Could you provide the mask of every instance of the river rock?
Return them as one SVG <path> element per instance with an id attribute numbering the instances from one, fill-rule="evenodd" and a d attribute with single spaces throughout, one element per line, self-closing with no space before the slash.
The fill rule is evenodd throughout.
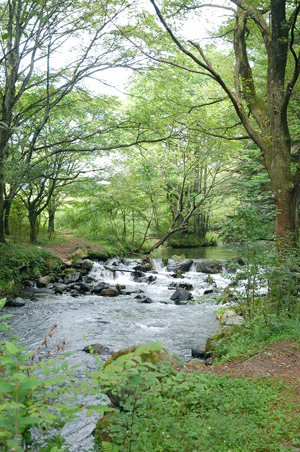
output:
<path id="1" fill-rule="evenodd" d="M 209 274 L 215 274 L 220 273 L 223 271 L 224 263 L 223 261 L 212 260 L 208 259 L 200 259 L 194 261 L 196 269 L 196 272 L 206 273 Z"/>
<path id="2" fill-rule="evenodd" d="M 161 346 L 159 351 L 145 350 L 145 352 L 139 354 L 139 356 L 143 362 L 148 362 L 154 364 L 163 363 L 166 365 L 178 365 L 179 363 L 178 359 L 170 354 Z M 108 396 L 112 403 L 115 407 L 122 408 L 124 399 L 133 394 L 133 389 L 131 384 L 130 386 L 130 379 L 128 376 L 128 383 L 124 382 L 123 386 L 117 388 L 118 392 L 114 391 L 110 386 L 108 390 L 104 388 L 104 393 Z M 134 346 L 122 349 L 114 353 L 105 363 L 104 368 L 111 364 L 115 361 L 120 357 L 129 354 L 133 353 L 142 345 Z M 134 357 L 130 356 L 130 360 L 134 361 Z"/>
<path id="3" fill-rule="evenodd" d="M 82 263 L 82 268 L 86 270 L 88 270 L 92 269 L 93 265 L 93 261 L 89 259 L 84 259 Z"/>
<path id="4" fill-rule="evenodd" d="M 61 294 L 67 289 L 67 285 L 63 283 L 58 282 L 53 284 L 54 285 L 54 289 L 56 294 Z"/>
<path id="5" fill-rule="evenodd" d="M 221 319 L 221 323 L 225 325 L 242 325 L 244 322 L 244 318 L 236 313 L 235 311 L 229 309 L 225 311 Z"/>
<path id="6" fill-rule="evenodd" d="M 103 289 L 100 294 L 100 296 L 113 297 L 115 297 L 119 295 L 120 293 L 118 289 L 117 288 L 109 287 L 104 289 Z"/>
<path id="7" fill-rule="evenodd" d="M 173 272 L 179 272 L 183 273 L 189 271 L 190 268 L 193 263 L 193 260 L 191 259 L 184 259 L 179 262 L 177 260 L 173 259 L 168 259 L 167 266 L 167 270 Z"/>
<path id="8" fill-rule="evenodd" d="M 89 253 L 87 247 L 83 245 L 76 245 L 70 252 L 69 256 L 71 260 L 78 258 L 76 259 L 80 259 L 87 258 Z"/>
<path id="9" fill-rule="evenodd" d="M 108 288 L 109 286 L 109 284 L 105 282 L 99 282 L 92 290 L 92 292 L 96 294 L 100 294 L 103 290 Z"/>
<path id="10" fill-rule="evenodd" d="M 45 276 L 38 278 L 36 281 L 36 286 L 39 288 L 46 288 L 51 283 L 52 279 L 50 276 Z"/>
<path id="11" fill-rule="evenodd" d="M 70 273 L 65 276 L 64 281 L 65 284 L 69 284 L 75 282 L 80 281 L 82 280 L 82 276 L 81 272 L 73 272 L 75 273 Z"/>
<path id="12" fill-rule="evenodd" d="M 133 270 L 137 271 L 146 272 L 150 271 L 152 268 L 151 264 L 149 263 L 147 264 L 143 264 L 145 265 L 139 264 L 133 267 Z"/>
<path id="13" fill-rule="evenodd" d="M 7 307 L 21 307 L 25 305 L 25 301 L 20 297 L 16 297 L 15 299 L 11 298 L 7 298 L 7 299 L 4 306 Z"/>
<path id="14" fill-rule="evenodd" d="M 204 359 L 205 359 L 206 355 L 205 349 L 203 348 L 196 347 L 191 349 L 191 356 L 195 358 Z"/>
<path id="15" fill-rule="evenodd" d="M 188 291 L 184 289 L 177 289 L 171 297 L 171 301 L 172 300 L 178 305 L 182 304 L 186 304 L 187 302 L 188 301 L 193 299 L 192 294 Z"/>
<path id="16" fill-rule="evenodd" d="M 86 283 L 82 281 L 79 281 L 76 283 L 79 287 L 78 291 L 79 289 L 82 292 L 89 292 L 90 290 L 90 286 Z"/>
<path id="17" fill-rule="evenodd" d="M 168 288 L 171 289 L 180 289 L 178 288 L 184 289 L 190 291 L 188 290 L 193 290 L 193 285 L 189 283 L 181 282 L 183 283 L 176 283 L 174 282 L 170 284 Z"/>
<path id="18" fill-rule="evenodd" d="M 137 299 L 139 303 L 143 303 L 148 304 L 153 303 L 153 300 L 149 297 L 147 297 L 142 295 L 138 295 L 134 298 Z"/>
<path id="19" fill-rule="evenodd" d="M 28 280 L 24 280 L 22 284 L 24 286 L 22 287 L 30 288 L 34 287 L 34 285 L 33 281 Z"/>
<path id="20" fill-rule="evenodd" d="M 111 352 L 108 347 L 105 346 L 101 344 L 96 343 L 88 346 L 84 347 L 83 351 L 87 353 L 90 353 L 102 355 L 107 355 L 111 354 Z"/>

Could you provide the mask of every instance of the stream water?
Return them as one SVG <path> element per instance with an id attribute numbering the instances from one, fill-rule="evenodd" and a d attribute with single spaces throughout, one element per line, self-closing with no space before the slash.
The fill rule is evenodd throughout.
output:
<path id="1" fill-rule="evenodd" d="M 116 297 L 105 297 L 89 293 L 74 297 L 69 292 L 58 296 L 48 289 L 36 289 L 27 294 L 25 307 L 19 308 L 5 308 L 5 314 L 14 314 L 8 321 L 13 331 L 20 339 L 20 344 L 25 346 L 30 350 L 37 350 L 53 325 L 56 324 L 58 333 L 54 330 L 52 338 L 48 338 L 48 349 L 54 350 L 57 344 L 66 343 L 66 351 L 73 353 L 68 359 L 71 364 L 80 364 L 78 375 L 84 377 L 84 369 L 92 370 L 96 368 L 95 356 L 83 352 L 84 347 L 91 344 L 98 343 L 106 346 L 112 351 L 129 346 L 148 342 L 163 341 L 165 349 L 184 360 L 191 359 L 191 348 L 200 345 L 205 345 L 206 338 L 216 332 L 218 325 L 215 315 L 218 307 L 214 299 L 201 298 L 205 290 L 212 288 L 211 281 L 207 282 L 207 274 L 196 272 L 195 262 L 183 278 L 175 279 L 163 264 L 161 259 L 154 259 L 155 269 L 146 273 L 147 279 L 150 275 L 154 281 L 142 280 L 138 282 L 133 280 L 133 268 L 138 261 L 129 259 L 114 266 L 115 262 L 111 260 L 103 264 L 95 263 L 88 276 L 96 284 L 100 281 L 105 281 L 114 286 L 118 284 L 126 287 L 123 294 Z M 92 442 L 91 432 L 94 427 L 96 418 L 87 418 L 83 417 L 63 429 L 71 451 L 82 452 L 90 450 Z M 193 286 L 192 295 L 201 303 L 182 305 L 177 305 L 170 299 L 175 290 L 174 283 L 188 283 Z M 218 290 L 226 287 L 230 281 L 230 275 L 222 274 L 211 275 Z M 137 297 L 137 291 L 143 291 L 143 294 L 151 299 L 153 303 L 142 303 Z M 42 357 L 46 355 L 46 349 L 43 347 Z M 113 272 L 106 268 L 117 268 Z M 109 355 L 101 357 L 105 361 Z"/>

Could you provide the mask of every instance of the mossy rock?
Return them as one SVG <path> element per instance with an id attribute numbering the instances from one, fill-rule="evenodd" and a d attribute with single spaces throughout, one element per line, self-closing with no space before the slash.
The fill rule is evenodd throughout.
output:
<path id="1" fill-rule="evenodd" d="M 220 321 L 221 322 L 224 315 L 226 311 L 234 311 L 236 314 L 236 310 L 235 308 L 231 308 L 223 306 L 219 308 L 216 315 L 216 319 Z"/>
<path id="2" fill-rule="evenodd" d="M 79 259 L 87 258 L 88 256 L 88 250 L 86 246 L 82 245 L 76 245 L 70 252 L 69 256 L 72 260 Z"/>
<path id="3" fill-rule="evenodd" d="M 224 314 L 228 308 L 223 306 L 219 308 L 216 314 L 216 319 L 220 321 L 221 321 L 222 318 Z"/>
<path id="4" fill-rule="evenodd" d="M 107 253 L 103 251 L 98 251 L 91 249 L 93 248 L 88 248 L 88 255 L 87 257 L 92 260 L 102 261 L 106 261 L 109 257 Z"/>
<path id="5" fill-rule="evenodd" d="M 163 363 L 164 364 L 178 364 L 178 359 L 170 354 L 162 347 L 160 347 L 160 351 L 152 351 L 152 350 L 139 354 L 143 362 L 149 362 L 153 364 Z M 125 348 L 121 349 L 113 354 L 106 362 L 104 366 L 105 367 L 114 361 L 121 356 L 131 353 L 135 352 L 140 346 L 145 344 L 139 344 L 141 345 L 132 346 Z"/>
<path id="6" fill-rule="evenodd" d="M 138 355 L 141 359 L 143 363 L 147 362 L 153 364 L 153 365 L 162 364 L 169 366 L 179 366 L 179 360 L 175 357 L 170 354 L 161 346 L 159 351 L 147 350 L 143 352 Z M 129 378 L 123 382 L 120 387 L 109 389 L 105 391 L 111 402 L 115 407 L 123 409 L 123 401 L 135 393 Z M 122 349 L 116 352 L 108 359 L 104 365 L 104 369 L 115 361 L 120 357 L 134 353 L 142 345 L 136 345 L 138 346 L 133 346 Z M 134 357 L 131 355 L 129 359 L 134 362 Z"/>

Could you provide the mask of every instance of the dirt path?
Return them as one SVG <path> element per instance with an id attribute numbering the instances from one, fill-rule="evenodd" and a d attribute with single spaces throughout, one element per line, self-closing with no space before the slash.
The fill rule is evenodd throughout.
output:
<path id="1" fill-rule="evenodd" d="M 94 244 L 88 243 L 85 239 L 75 238 L 73 237 L 72 233 L 63 233 L 63 237 L 64 235 L 68 241 L 64 243 L 54 245 L 50 245 L 42 246 L 42 248 L 44 248 L 50 251 L 54 254 L 61 258 L 63 260 L 69 259 L 68 258 L 70 253 L 76 246 L 77 245 L 81 245 L 90 246 L 93 250 L 98 251 L 103 251 L 103 247 L 99 245 L 92 243 Z"/>
<path id="2" fill-rule="evenodd" d="M 287 342 L 282 340 L 272 344 L 266 345 L 263 351 L 253 357 L 239 361 L 232 361 L 218 365 L 201 367 L 199 366 L 194 370 L 202 372 L 211 372 L 218 375 L 230 374 L 234 377 L 250 377 L 255 378 L 262 377 L 266 379 L 273 377 L 278 378 L 286 384 L 288 388 L 292 389 L 293 393 L 293 398 L 300 401 L 300 344 L 296 342 Z"/>

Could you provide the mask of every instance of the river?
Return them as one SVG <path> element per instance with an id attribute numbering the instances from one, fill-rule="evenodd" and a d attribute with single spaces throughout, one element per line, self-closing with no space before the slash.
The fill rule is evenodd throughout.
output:
<path id="1" fill-rule="evenodd" d="M 207 337 L 215 333 L 219 325 L 215 317 L 218 306 L 215 298 L 203 295 L 205 290 L 212 288 L 212 282 L 207 282 L 207 274 L 195 272 L 195 264 L 179 279 L 175 279 L 170 271 L 164 266 L 161 259 L 155 258 L 155 270 L 147 273 L 147 278 L 151 276 L 151 282 L 142 279 L 138 282 L 133 280 L 132 270 L 138 261 L 127 259 L 124 264 L 119 262 L 115 272 L 106 269 L 114 267 L 114 260 L 107 261 L 106 265 L 95 263 L 88 277 L 96 282 L 105 281 L 112 285 L 120 284 L 126 287 L 126 293 L 113 298 L 101 296 L 89 293 L 74 297 L 68 292 L 58 296 L 48 289 L 36 289 L 27 294 L 25 307 L 19 308 L 5 308 L 5 313 L 15 315 L 8 321 L 14 333 L 20 338 L 20 344 L 31 350 L 37 350 L 53 325 L 56 324 L 58 333 L 54 330 L 51 340 L 48 336 L 48 349 L 53 351 L 56 346 L 65 342 L 67 352 L 73 352 L 68 359 L 71 364 L 80 364 L 79 374 L 84 378 L 84 369 L 92 370 L 96 368 L 95 357 L 82 351 L 84 347 L 91 344 L 99 343 L 114 351 L 127 346 L 150 342 L 163 341 L 165 349 L 186 361 L 191 358 L 191 348 L 205 344 Z M 96 418 L 82 418 L 64 428 L 64 434 L 72 451 L 83 452 L 90 450 L 92 442 L 91 432 L 94 427 Z M 177 305 L 170 299 L 178 282 L 191 284 L 193 288 L 192 293 L 197 304 Z M 218 291 L 224 289 L 230 281 L 230 274 L 217 274 L 212 276 Z M 136 291 L 143 291 L 143 295 L 151 299 L 153 303 L 143 303 L 138 299 Z M 46 357 L 47 350 L 42 346 L 42 357 Z M 110 356 L 101 356 L 103 362 Z"/>

